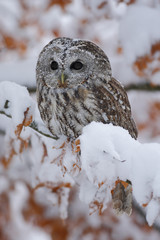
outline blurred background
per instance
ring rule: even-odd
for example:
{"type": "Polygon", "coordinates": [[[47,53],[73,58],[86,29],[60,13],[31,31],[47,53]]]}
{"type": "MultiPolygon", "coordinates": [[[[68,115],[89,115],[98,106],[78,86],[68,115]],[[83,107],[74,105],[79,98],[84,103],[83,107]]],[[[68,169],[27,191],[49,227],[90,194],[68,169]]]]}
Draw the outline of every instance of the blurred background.
{"type": "MultiPolygon", "coordinates": [[[[41,50],[48,42],[54,38],[63,36],[74,38],[86,39],[94,42],[102,48],[110,59],[113,75],[118,80],[123,84],[128,94],[130,101],[134,118],[138,128],[139,134],[139,141],[144,142],[160,142],[160,0],[64,0],[0,0],[0,81],[11,81],[27,87],[31,95],[35,98],[36,84],[35,71],[37,58],[41,50]]],[[[51,208],[51,206],[43,201],[39,202],[35,196],[29,183],[16,171],[17,177],[13,181],[11,167],[4,161],[11,161],[14,154],[10,149],[11,148],[6,140],[6,131],[9,123],[6,117],[0,115],[0,165],[1,174],[0,183],[0,240],[19,240],[32,239],[47,240],[54,239],[59,240],[63,239],[70,240],[77,239],[90,240],[103,240],[112,239],[116,240],[149,239],[155,240],[160,238],[160,228],[158,224],[152,228],[148,227],[144,219],[144,216],[140,209],[135,209],[131,217],[123,216],[119,217],[115,216],[112,210],[108,208],[100,217],[96,214],[89,216],[87,207],[79,202],[77,190],[73,189],[69,201],[69,216],[67,220],[61,220],[56,210],[51,208]],[[20,205],[13,212],[13,203],[19,193],[20,205]],[[20,190],[23,184],[27,190],[27,196],[20,190]],[[4,156],[4,148],[8,150],[8,157],[4,156]],[[15,215],[19,214],[18,221],[15,215]],[[23,228],[19,222],[23,223],[23,228]]]]}

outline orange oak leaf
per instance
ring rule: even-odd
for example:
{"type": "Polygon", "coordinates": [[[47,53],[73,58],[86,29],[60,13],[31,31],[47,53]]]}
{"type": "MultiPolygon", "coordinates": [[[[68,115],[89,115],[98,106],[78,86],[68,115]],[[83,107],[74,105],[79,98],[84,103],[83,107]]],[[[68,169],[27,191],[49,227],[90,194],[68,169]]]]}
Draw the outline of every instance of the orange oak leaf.
{"type": "Polygon", "coordinates": [[[31,124],[32,120],[32,115],[28,116],[29,108],[29,106],[26,111],[24,113],[24,118],[22,123],[18,125],[15,131],[15,135],[16,133],[17,137],[20,137],[21,132],[23,128],[23,126],[29,126],[31,124]]]}

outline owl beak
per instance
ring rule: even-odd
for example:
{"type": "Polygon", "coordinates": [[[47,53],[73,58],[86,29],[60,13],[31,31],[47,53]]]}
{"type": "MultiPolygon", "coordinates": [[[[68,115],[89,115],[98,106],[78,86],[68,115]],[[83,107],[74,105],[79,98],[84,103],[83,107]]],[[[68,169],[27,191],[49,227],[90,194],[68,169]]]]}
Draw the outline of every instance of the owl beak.
{"type": "Polygon", "coordinates": [[[66,78],[66,75],[62,72],[60,76],[59,83],[59,87],[66,87],[67,85],[66,80],[65,82],[66,78]]]}
{"type": "Polygon", "coordinates": [[[64,73],[62,71],[61,78],[61,84],[64,85],[65,79],[64,73]]]}

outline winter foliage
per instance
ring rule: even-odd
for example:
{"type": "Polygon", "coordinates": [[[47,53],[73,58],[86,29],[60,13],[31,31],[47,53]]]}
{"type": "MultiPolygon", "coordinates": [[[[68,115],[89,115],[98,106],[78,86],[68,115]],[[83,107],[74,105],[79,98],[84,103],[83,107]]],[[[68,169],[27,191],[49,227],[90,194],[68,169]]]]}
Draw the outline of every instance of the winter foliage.
{"type": "Polygon", "coordinates": [[[61,0],[57,1],[51,0],[40,1],[22,0],[0,1],[0,49],[0,71],[1,75],[0,86],[0,240],[18,240],[27,239],[38,240],[65,239],[69,240],[80,239],[88,240],[93,239],[155,239],[159,240],[159,232],[155,229],[160,227],[160,143],[160,95],[158,90],[160,83],[160,34],[159,30],[160,20],[160,2],[152,0],[118,1],[61,0]],[[93,122],[84,128],[82,134],[76,142],[69,142],[63,135],[59,139],[50,133],[41,120],[37,107],[35,89],[35,67],[38,55],[43,46],[53,38],[63,36],[88,39],[93,41],[104,49],[110,60],[114,76],[122,82],[128,91],[134,118],[140,134],[138,140],[133,139],[125,129],[119,127],[93,122]],[[134,200],[133,212],[130,217],[125,214],[120,216],[115,215],[112,201],[114,189],[119,181],[127,182],[129,180],[132,184],[131,190],[134,200]]]}

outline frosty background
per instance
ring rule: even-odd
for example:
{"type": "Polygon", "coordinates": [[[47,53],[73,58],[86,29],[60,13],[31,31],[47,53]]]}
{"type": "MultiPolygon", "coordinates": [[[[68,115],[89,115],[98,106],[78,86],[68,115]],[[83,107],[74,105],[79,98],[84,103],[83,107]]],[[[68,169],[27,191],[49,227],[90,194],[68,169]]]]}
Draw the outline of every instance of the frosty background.
{"type": "Polygon", "coordinates": [[[49,240],[54,239],[79,240],[95,240],[160,239],[159,217],[160,205],[160,135],[160,0],[154,0],[43,0],[0,0],[0,121],[0,240],[49,240]],[[87,39],[99,45],[107,54],[111,63],[113,74],[125,87],[128,92],[134,118],[139,131],[139,142],[132,139],[126,131],[120,128],[93,123],[87,127],[81,137],[82,165],[78,162],[75,146],[63,145],[65,141],[64,137],[58,140],[52,138],[40,119],[36,104],[35,89],[35,67],[39,52],[50,40],[59,36],[87,39]],[[110,203],[111,197],[111,191],[118,176],[124,181],[128,178],[132,180],[134,197],[138,203],[147,213],[147,218],[138,208],[134,208],[132,215],[129,217],[125,215],[117,217],[114,212],[110,203]],[[108,162],[103,154],[105,148],[110,157],[108,162]],[[146,223],[146,218],[150,225],[155,221],[157,223],[152,228],[146,223]],[[30,125],[34,119],[35,124],[30,125]]]}

